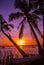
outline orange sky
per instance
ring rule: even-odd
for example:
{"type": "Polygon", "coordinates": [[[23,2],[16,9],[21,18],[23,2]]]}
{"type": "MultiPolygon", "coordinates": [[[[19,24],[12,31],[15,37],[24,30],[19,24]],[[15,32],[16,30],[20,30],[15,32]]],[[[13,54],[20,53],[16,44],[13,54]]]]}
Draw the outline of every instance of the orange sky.
{"type": "MultiPolygon", "coordinates": [[[[7,38],[3,35],[4,36],[0,37],[0,46],[13,46],[13,44],[7,39],[9,38],[7,38]]],[[[34,40],[32,40],[31,36],[30,38],[24,37],[22,38],[24,42],[23,45],[36,45],[36,41],[34,40]]],[[[13,39],[19,46],[19,40],[16,36],[16,38],[13,38],[13,39]]],[[[43,42],[41,38],[39,39],[42,44],[43,42]]]]}
{"type": "MultiPolygon", "coordinates": [[[[17,8],[15,11],[14,6],[14,0],[0,0],[0,12],[3,16],[6,21],[8,21],[8,18],[10,13],[19,11],[17,8]]],[[[34,44],[32,45],[36,44],[36,43],[35,39],[34,42],[31,37],[32,36],[28,34],[30,34],[29,26],[27,22],[26,25],[24,26],[26,26],[24,31],[24,35],[22,36],[24,36],[23,41],[24,39],[24,44],[27,45],[31,45],[34,44]]],[[[17,43],[18,37],[17,35],[19,35],[18,31],[19,32],[17,28],[19,23],[17,22],[21,22],[22,18],[19,19],[14,21],[13,22],[14,26],[15,24],[14,30],[13,29],[11,33],[14,37],[13,38],[15,42],[19,45],[18,41],[17,43]],[[16,22],[17,23],[15,23],[15,22],[16,22]],[[14,33],[13,34],[13,32],[14,32],[14,33]]],[[[1,32],[0,35],[0,45],[9,46],[13,45],[1,32]]],[[[43,33],[43,23],[41,22],[40,24],[40,20],[38,25],[42,33],[43,33]]],[[[40,39],[38,35],[38,37],[41,44],[43,43],[43,42],[41,38],[40,39]]]]}

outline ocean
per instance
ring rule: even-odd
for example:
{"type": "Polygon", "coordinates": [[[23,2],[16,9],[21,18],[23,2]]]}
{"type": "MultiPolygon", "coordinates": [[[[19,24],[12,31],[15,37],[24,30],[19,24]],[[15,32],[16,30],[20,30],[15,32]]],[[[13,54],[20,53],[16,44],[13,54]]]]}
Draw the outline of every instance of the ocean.
{"type": "MultiPolygon", "coordinates": [[[[8,46],[4,46],[6,47],[0,47],[0,59],[1,59],[5,56],[6,57],[8,55],[13,55],[14,58],[21,58],[22,56],[16,48],[17,47],[8,46]]],[[[36,55],[40,54],[38,52],[38,46],[34,45],[36,46],[30,45],[22,45],[24,46],[19,46],[22,50],[30,56],[36,55]]]]}

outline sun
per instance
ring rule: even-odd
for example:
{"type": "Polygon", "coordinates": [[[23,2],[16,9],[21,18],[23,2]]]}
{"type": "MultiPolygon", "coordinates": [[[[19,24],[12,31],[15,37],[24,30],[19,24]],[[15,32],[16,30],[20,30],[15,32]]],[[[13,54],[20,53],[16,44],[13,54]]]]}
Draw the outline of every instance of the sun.
{"type": "Polygon", "coordinates": [[[19,41],[20,45],[23,45],[24,41],[20,39],[19,41]]]}
{"type": "Polygon", "coordinates": [[[25,39],[24,38],[22,39],[16,39],[16,41],[19,46],[22,45],[20,46],[24,45],[25,45],[25,39]]]}

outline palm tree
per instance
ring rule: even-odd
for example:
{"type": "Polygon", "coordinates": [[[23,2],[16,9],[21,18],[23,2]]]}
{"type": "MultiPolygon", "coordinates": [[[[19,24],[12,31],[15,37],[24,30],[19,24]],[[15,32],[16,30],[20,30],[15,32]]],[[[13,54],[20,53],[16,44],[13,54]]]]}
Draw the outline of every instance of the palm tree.
{"type": "MultiPolygon", "coordinates": [[[[43,22],[43,29],[44,27],[44,1],[42,0],[38,0],[39,10],[42,12],[39,14],[42,14],[43,22]]],[[[44,55],[44,40],[43,42],[43,57],[44,55]]],[[[44,38],[44,29],[43,31],[43,40],[44,38]]]]}
{"type": "Polygon", "coordinates": [[[22,17],[23,17],[23,19],[20,24],[21,24],[21,27],[19,35],[20,39],[22,37],[23,29],[24,29],[24,25],[27,19],[27,23],[28,23],[33,34],[37,43],[39,51],[39,54],[42,54],[42,49],[40,45],[40,43],[34,30],[34,29],[39,33],[42,38],[43,38],[43,37],[37,25],[37,20],[36,22],[37,19],[42,20],[35,14],[37,13],[32,13],[34,12],[30,13],[32,9],[33,6],[32,5],[31,0],[29,0],[28,4],[29,3],[28,5],[26,1],[27,0],[15,0],[15,4],[14,5],[16,9],[17,7],[20,11],[15,13],[11,13],[9,16],[9,19],[10,21],[17,18],[22,17]]]}
{"type": "Polygon", "coordinates": [[[13,40],[9,32],[10,30],[11,32],[10,27],[14,28],[15,27],[11,24],[8,24],[3,18],[1,14],[0,17],[0,23],[1,27],[0,28],[1,28],[1,32],[9,39],[18,50],[20,52],[23,57],[29,56],[20,48],[19,47],[13,40]],[[7,32],[7,33],[6,34],[6,32],[7,32]]]}
{"type": "MultiPolygon", "coordinates": [[[[34,11],[34,14],[35,12],[38,16],[39,14],[42,15],[43,21],[43,29],[44,27],[44,1],[43,0],[39,0],[35,3],[36,5],[37,6],[33,5],[36,7],[40,6],[39,7],[37,10],[34,11]]],[[[43,56],[44,54],[44,39],[43,41],[43,56]]],[[[44,38],[44,29],[43,31],[43,40],[44,38]]]]}

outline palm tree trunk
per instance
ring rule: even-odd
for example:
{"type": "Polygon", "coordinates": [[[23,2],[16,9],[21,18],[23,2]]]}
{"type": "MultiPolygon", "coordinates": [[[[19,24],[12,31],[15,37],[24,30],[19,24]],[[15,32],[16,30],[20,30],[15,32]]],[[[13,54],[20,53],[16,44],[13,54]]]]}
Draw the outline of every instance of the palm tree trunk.
{"type": "Polygon", "coordinates": [[[44,54],[44,15],[42,11],[43,23],[43,56],[44,54]]]}
{"type": "Polygon", "coordinates": [[[42,49],[40,45],[40,43],[34,30],[31,23],[29,22],[29,18],[27,14],[27,19],[31,28],[33,32],[33,34],[37,43],[39,52],[40,55],[42,55],[42,49]]]}
{"type": "Polygon", "coordinates": [[[10,36],[8,36],[2,29],[2,32],[13,44],[18,50],[21,54],[23,57],[27,57],[28,55],[20,48],[19,47],[12,39],[10,36]]]}
{"type": "Polygon", "coordinates": [[[40,8],[43,20],[43,50],[42,51],[44,57],[44,4],[43,0],[38,0],[40,4],[40,8]]]}
{"type": "MultiPolygon", "coordinates": [[[[44,3],[41,2],[41,7],[40,5],[42,15],[43,21],[43,30],[44,28],[44,6],[43,5],[44,3]]],[[[43,39],[44,37],[44,29],[43,31],[43,39]]],[[[44,48],[44,40],[43,42],[43,50],[44,48]]]]}
{"type": "MultiPolygon", "coordinates": [[[[43,40],[44,38],[44,15],[43,17],[43,40]]],[[[43,41],[43,51],[44,49],[44,39],[43,41]]]]}
{"type": "Polygon", "coordinates": [[[43,0],[41,0],[40,5],[40,9],[42,14],[43,22],[43,56],[44,54],[44,2],[41,1],[43,0]]]}

